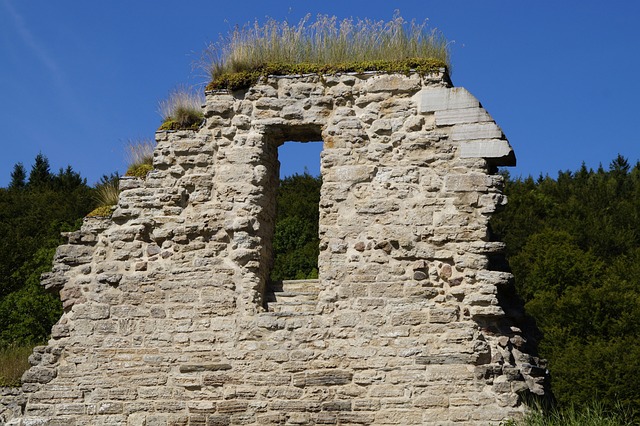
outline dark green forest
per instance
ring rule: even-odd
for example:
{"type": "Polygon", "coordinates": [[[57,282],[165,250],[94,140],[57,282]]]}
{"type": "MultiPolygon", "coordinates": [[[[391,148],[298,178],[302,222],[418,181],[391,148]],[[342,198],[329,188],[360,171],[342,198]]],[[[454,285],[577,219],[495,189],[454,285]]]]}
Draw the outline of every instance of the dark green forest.
{"type": "Polygon", "coordinates": [[[319,241],[318,230],[320,193],[321,181],[320,177],[314,177],[305,172],[304,174],[297,174],[281,179],[277,195],[277,218],[273,241],[274,259],[274,264],[271,275],[271,279],[276,281],[286,279],[309,279],[318,277],[317,261],[319,253],[319,241]]]}
{"type": "Polygon", "coordinates": [[[506,253],[519,295],[524,300],[526,312],[534,318],[543,336],[539,344],[540,355],[548,360],[552,378],[552,388],[559,404],[581,406],[595,399],[612,409],[617,402],[630,407],[640,407],[640,239],[640,162],[631,167],[625,158],[619,156],[610,163],[607,171],[602,166],[594,171],[583,166],[577,172],[561,171],[556,178],[548,177],[513,179],[506,175],[505,192],[508,197],[507,207],[492,218],[491,226],[496,238],[506,243],[506,253]]]}
{"type": "MultiPolygon", "coordinates": [[[[561,406],[584,406],[595,400],[612,409],[618,402],[634,408],[640,406],[640,288],[640,162],[632,166],[620,155],[604,168],[560,172],[556,177],[512,178],[505,172],[505,191],[509,201],[505,208],[491,219],[492,238],[506,242],[507,268],[515,275],[515,287],[541,332],[539,347],[540,357],[548,359],[554,393],[561,406]]],[[[39,154],[29,172],[20,163],[14,167],[9,187],[0,189],[0,348],[20,344],[35,344],[45,341],[52,325],[62,312],[57,296],[47,294],[39,287],[39,275],[50,268],[55,247],[62,242],[60,232],[77,228],[83,218],[94,206],[93,189],[70,167],[52,174],[46,157],[39,154]]],[[[274,239],[274,266],[271,278],[275,280],[317,277],[318,237],[318,208],[321,179],[305,173],[282,179],[278,193],[278,217],[274,239]]]]}
{"type": "Polygon", "coordinates": [[[16,164],[11,174],[11,180],[8,188],[0,188],[0,350],[9,346],[34,345],[46,341],[52,326],[60,317],[62,310],[58,296],[46,293],[40,285],[40,275],[51,269],[53,256],[57,246],[63,242],[61,232],[76,229],[81,223],[82,218],[90,211],[93,205],[92,190],[83,178],[70,167],[60,170],[56,173],[51,171],[48,159],[39,153],[29,171],[20,163],[16,164]]]}

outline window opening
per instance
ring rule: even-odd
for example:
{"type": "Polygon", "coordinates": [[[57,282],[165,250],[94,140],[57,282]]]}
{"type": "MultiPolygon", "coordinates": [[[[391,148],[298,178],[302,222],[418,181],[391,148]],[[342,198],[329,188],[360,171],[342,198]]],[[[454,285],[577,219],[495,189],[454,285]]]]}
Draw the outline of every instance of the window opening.
{"type": "Polygon", "coordinates": [[[277,150],[280,163],[280,180],[276,198],[277,202],[275,228],[273,240],[273,266],[270,276],[272,282],[298,279],[314,279],[318,277],[319,238],[318,233],[320,190],[321,185],[320,166],[320,153],[322,149],[322,142],[301,143],[297,142],[286,142],[277,150]]]}

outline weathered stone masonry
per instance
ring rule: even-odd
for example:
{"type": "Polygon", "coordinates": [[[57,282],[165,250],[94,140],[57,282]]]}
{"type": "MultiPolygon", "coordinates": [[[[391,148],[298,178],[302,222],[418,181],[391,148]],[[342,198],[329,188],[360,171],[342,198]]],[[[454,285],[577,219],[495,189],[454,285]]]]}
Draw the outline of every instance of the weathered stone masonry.
{"type": "Polygon", "coordinates": [[[504,247],[488,238],[488,218],[504,201],[495,165],[513,165],[515,158],[501,130],[473,96],[462,88],[452,88],[444,72],[428,76],[371,73],[354,75],[268,77],[242,93],[208,93],[205,109],[206,122],[199,131],[158,132],[153,171],[145,179],[123,178],[121,199],[111,219],[86,219],[81,230],[69,234],[69,243],[58,248],[53,271],[42,280],[46,287],[59,291],[66,309],[47,346],[35,349],[32,368],[24,375],[22,414],[16,418],[16,405],[3,413],[9,424],[85,425],[450,424],[484,425],[523,413],[521,393],[544,394],[546,373],[527,346],[527,340],[506,308],[501,288],[510,287],[511,274],[491,270],[489,259],[504,247]],[[320,277],[317,282],[272,284],[268,282],[278,174],[277,147],[286,140],[309,141],[323,139],[321,166],[323,181],[320,206],[320,277]]]}

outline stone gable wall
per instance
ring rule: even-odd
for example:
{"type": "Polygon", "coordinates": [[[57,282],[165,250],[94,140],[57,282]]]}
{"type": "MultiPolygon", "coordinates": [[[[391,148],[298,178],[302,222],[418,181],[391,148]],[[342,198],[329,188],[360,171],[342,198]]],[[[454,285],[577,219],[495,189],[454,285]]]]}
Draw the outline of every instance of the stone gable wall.
{"type": "Polygon", "coordinates": [[[209,93],[204,107],[206,122],[199,131],[158,132],[153,169],[145,179],[123,178],[120,201],[111,219],[86,219],[81,230],[68,234],[69,243],[58,248],[52,272],[44,277],[43,286],[60,292],[65,310],[47,347],[35,348],[32,367],[23,378],[24,412],[7,424],[83,425],[454,424],[484,425],[523,413],[522,394],[545,395],[545,374],[519,325],[523,311],[507,297],[513,276],[491,269],[490,257],[500,253],[504,245],[489,240],[488,217],[506,201],[501,192],[502,178],[494,173],[496,165],[512,165],[516,159],[500,128],[466,89],[451,87],[444,73],[429,76],[367,73],[357,75],[268,77],[244,92],[209,93]],[[277,147],[286,140],[309,141],[323,140],[321,163],[319,282],[284,293],[268,282],[278,176],[277,147]],[[310,298],[288,304],[270,302],[288,296],[310,298]]]}

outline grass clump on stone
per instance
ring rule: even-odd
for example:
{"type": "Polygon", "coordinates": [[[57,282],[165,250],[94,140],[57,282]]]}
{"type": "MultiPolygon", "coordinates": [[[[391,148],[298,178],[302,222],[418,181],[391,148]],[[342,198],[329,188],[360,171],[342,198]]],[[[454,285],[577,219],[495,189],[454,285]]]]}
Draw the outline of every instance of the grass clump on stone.
{"type": "Polygon", "coordinates": [[[203,94],[183,87],[179,87],[171,92],[168,98],[159,102],[158,111],[162,118],[163,122],[158,130],[197,130],[201,124],[204,118],[202,108],[205,100],[203,94]]]}
{"type": "Polygon", "coordinates": [[[309,14],[296,25],[270,19],[263,26],[257,22],[237,28],[219,42],[210,45],[204,54],[211,77],[207,90],[229,89],[233,90],[247,87],[256,82],[259,77],[269,75],[305,74],[309,73],[332,74],[343,72],[381,71],[406,73],[413,69],[423,74],[449,67],[448,43],[439,31],[427,29],[426,21],[420,24],[406,21],[397,12],[390,22],[381,21],[344,19],[340,21],[334,16],[318,15],[314,22],[309,22],[309,14]]]}
{"type": "Polygon", "coordinates": [[[141,178],[145,178],[148,172],[153,170],[153,154],[155,147],[155,142],[149,139],[130,141],[129,142],[126,148],[126,156],[128,167],[125,176],[133,176],[141,178]]]}
{"type": "Polygon", "coordinates": [[[94,197],[97,207],[86,216],[88,217],[110,217],[114,207],[118,202],[120,192],[119,185],[119,176],[116,174],[112,174],[108,176],[104,174],[94,189],[94,197]]]}

